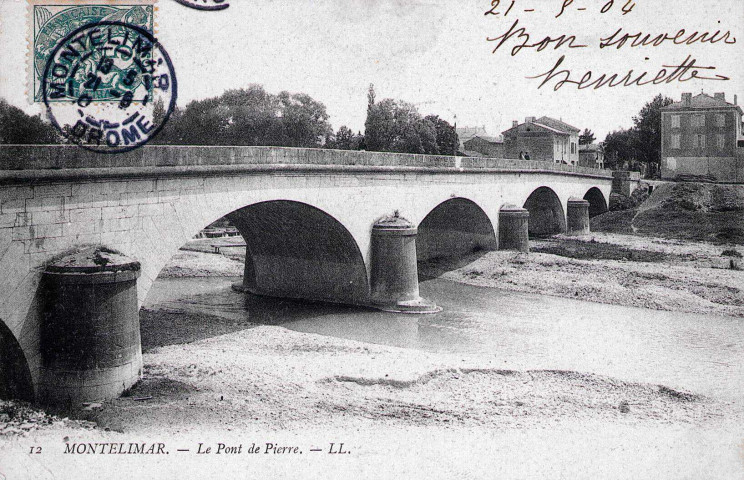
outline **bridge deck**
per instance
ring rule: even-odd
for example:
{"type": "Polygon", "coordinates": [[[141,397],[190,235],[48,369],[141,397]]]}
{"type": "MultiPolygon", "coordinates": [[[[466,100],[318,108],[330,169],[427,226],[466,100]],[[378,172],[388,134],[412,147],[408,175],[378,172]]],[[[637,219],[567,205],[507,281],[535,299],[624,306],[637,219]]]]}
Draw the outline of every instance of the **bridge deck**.
{"type": "Polygon", "coordinates": [[[233,173],[274,170],[323,171],[376,171],[419,170],[448,173],[457,172],[485,173],[490,171],[553,172],[571,175],[612,178],[611,171],[538,161],[476,157],[462,157],[284,147],[228,146],[163,146],[149,145],[124,153],[109,155],[91,152],[74,145],[2,145],[0,149],[0,183],[35,181],[46,178],[53,179],[86,178],[108,176],[137,176],[162,173],[178,174],[233,173]]]}

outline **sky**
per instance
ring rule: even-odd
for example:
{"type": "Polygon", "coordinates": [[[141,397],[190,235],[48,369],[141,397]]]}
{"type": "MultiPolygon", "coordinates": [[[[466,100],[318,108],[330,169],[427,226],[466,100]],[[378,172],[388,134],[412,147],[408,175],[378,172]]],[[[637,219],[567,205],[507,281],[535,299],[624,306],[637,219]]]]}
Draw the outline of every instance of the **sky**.
{"type": "MultiPolygon", "coordinates": [[[[679,100],[682,92],[724,92],[730,102],[736,93],[744,103],[744,64],[741,60],[744,41],[744,0],[632,0],[633,10],[624,16],[621,9],[628,0],[615,0],[606,14],[599,11],[609,0],[515,0],[510,12],[504,16],[512,0],[494,0],[496,15],[483,15],[491,8],[492,0],[230,0],[230,8],[217,12],[195,11],[170,0],[158,1],[156,35],[173,60],[179,85],[179,105],[184,106],[191,100],[220,95],[225,90],[259,83],[270,92],[305,92],[326,105],[334,129],[344,124],[355,130],[364,130],[368,85],[374,83],[378,99],[393,98],[416,104],[422,114],[436,114],[459,126],[483,126],[494,136],[511,127],[512,121],[548,115],[583,129],[590,128],[600,140],[611,130],[628,127],[642,106],[659,93],[679,100]],[[648,71],[650,79],[665,65],[679,65],[690,54],[701,66],[716,66],[715,74],[706,69],[700,74],[728,76],[728,81],[693,80],[683,83],[579,90],[568,84],[554,92],[555,81],[539,89],[541,80],[525,78],[549,71],[563,54],[565,67],[577,81],[590,69],[594,75],[648,71]],[[657,47],[598,48],[599,40],[621,28],[627,33],[676,34],[681,27],[688,31],[728,31],[735,44],[664,45],[657,47]],[[494,53],[495,42],[486,40],[505,34],[516,19],[530,36],[529,43],[537,43],[547,36],[576,35],[575,45],[586,44],[586,48],[549,47],[540,52],[526,48],[512,57],[510,48],[524,42],[515,35],[494,53]],[[559,18],[555,18],[564,2],[571,3],[559,18]]],[[[0,0],[0,97],[32,114],[42,110],[27,100],[27,0],[0,0]]]]}

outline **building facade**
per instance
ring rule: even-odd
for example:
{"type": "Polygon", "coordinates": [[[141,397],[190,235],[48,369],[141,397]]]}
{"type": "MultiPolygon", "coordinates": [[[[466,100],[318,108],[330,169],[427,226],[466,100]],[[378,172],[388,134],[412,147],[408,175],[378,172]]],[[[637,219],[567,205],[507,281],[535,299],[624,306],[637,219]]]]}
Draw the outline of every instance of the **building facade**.
{"type": "Polygon", "coordinates": [[[559,120],[544,116],[537,119],[533,117],[527,117],[524,123],[520,124],[514,120],[512,128],[503,132],[504,140],[504,150],[505,158],[527,158],[531,160],[537,160],[574,165],[578,165],[579,159],[578,138],[580,130],[559,120]]]}
{"type": "Polygon", "coordinates": [[[463,152],[469,156],[482,156],[494,158],[504,158],[504,142],[499,138],[482,135],[476,135],[463,142],[463,152]]]}
{"type": "Polygon", "coordinates": [[[587,145],[580,145],[579,150],[579,166],[593,168],[604,169],[604,152],[602,143],[596,144],[592,143],[587,145]]]}
{"type": "Polygon", "coordinates": [[[684,175],[704,176],[720,182],[744,182],[744,150],[737,145],[742,137],[742,110],[737,104],[736,95],[733,103],[726,102],[725,93],[717,93],[712,97],[704,93],[694,96],[690,93],[683,93],[680,101],[662,108],[661,117],[662,142],[661,147],[661,176],[665,179],[673,179],[684,175]]]}
{"type": "Polygon", "coordinates": [[[459,144],[458,148],[460,152],[464,152],[465,148],[464,143],[469,140],[476,136],[489,136],[484,126],[478,126],[474,127],[457,127],[456,132],[458,136],[459,144]]]}

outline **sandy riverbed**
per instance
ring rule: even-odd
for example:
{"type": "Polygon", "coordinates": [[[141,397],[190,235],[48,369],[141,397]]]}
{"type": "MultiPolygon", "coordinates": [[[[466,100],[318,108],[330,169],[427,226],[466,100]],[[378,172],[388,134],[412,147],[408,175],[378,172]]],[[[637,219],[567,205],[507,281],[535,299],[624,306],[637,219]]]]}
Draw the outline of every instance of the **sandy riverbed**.
{"type": "MultiPolygon", "coordinates": [[[[60,454],[66,441],[166,441],[171,449],[196,446],[198,442],[289,442],[307,448],[345,440],[355,451],[342,461],[261,458],[253,462],[184,456],[182,461],[135,461],[136,470],[147,479],[177,474],[196,478],[217,469],[237,476],[246,470],[269,477],[348,478],[351,474],[389,478],[424,474],[433,478],[479,478],[497,473],[503,478],[734,478],[744,467],[743,401],[717,398],[660,385],[572,371],[520,370],[495,362],[493,355],[464,355],[424,352],[297,332],[270,325],[226,325],[229,321],[202,314],[147,308],[141,312],[143,324],[156,329],[160,324],[174,336],[166,345],[146,349],[144,379],[124,397],[84,410],[57,412],[58,418],[34,411],[13,412],[12,404],[0,405],[0,421],[9,426],[0,442],[12,461],[0,467],[4,476],[32,471],[35,478],[54,478],[58,472],[75,473],[80,478],[95,478],[91,465],[106,469],[112,478],[129,476],[112,457],[89,461],[60,454]],[[199,339],[178,336],[178,325],[199,326],[199,339]],[[43,445],[50,453],[45,458],[27,455],[30,445],[43,445]]],[[[534,253],[490,252],[443,276],[458,281],[501,288],[668,310],[744,316],[741,287],[743,272],[729,268],[718,246],[604,234],[579,239],[561,238],[533,242],[534,253]]],[[[243,263],[220,254],[182,251],[163,272],[166,276],[241,275],[243,263]]],[[[439,275],[447,264],[421,266],[424,275],[439,275]]]]}

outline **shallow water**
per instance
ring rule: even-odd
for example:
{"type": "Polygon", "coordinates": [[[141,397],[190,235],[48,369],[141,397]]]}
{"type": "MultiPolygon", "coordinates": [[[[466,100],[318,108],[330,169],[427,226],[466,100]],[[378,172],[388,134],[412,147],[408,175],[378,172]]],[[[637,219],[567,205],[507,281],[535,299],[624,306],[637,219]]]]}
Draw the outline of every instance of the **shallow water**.
{"type": "Polygon", "coordinates": [[[613,376],[629,381],[656,383],[700,393],[731,398],[744,398],[744,321],[738,318],[669,312],[611,305],[465,285],[441,279],[421,282],[421,294],[445,308],[441,313],[430,315],[395,314],[353,307],[257,297],[233,291],[230,285],[239,278],[210,277],[206,278],[165,278],[155,282],[145,303],[148,308],[166,308],[209,314],[246,324],[279,325],[292,330],[397,347],[483,358],[498,368],[570,370],[613,376]]]}

